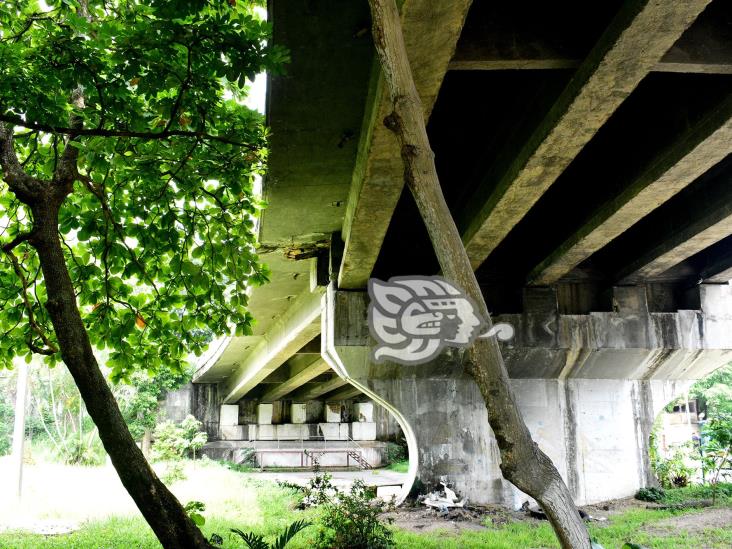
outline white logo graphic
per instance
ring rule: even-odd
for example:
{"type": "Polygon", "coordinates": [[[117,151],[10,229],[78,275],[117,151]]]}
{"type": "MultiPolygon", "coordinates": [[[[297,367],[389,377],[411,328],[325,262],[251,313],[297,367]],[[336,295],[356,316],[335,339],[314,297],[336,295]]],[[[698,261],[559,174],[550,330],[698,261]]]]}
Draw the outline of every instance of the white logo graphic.
{"type": "Polygon", "coordinates": [[[446,347],[468,347],[475,339],[495,336],[504,341],[513,338],[514,328],[506,323],[497,324],[484,334],[480,333],[487,323],[478,315],[478,310],[467,296],[452,283],[440,277],[413,277],[395,277],[386,282],[376,279],[369,279],[368,290],[371,299],[368,311],[370,333],[378,341],[372,356],[375,362],[390,360],[404,364],[420,364],[433,359],[446,347]]]}

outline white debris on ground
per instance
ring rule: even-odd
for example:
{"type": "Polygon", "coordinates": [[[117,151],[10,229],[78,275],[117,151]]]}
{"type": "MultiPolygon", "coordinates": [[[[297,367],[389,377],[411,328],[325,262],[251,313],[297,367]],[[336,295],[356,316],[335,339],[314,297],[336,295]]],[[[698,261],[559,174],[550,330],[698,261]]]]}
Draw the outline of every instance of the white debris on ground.
{"type": "Polygon", "coordinates": [[[28,533],[50,536],[53,535],[62,535],[71,533],[79,529],[79,524],[74,522],[54,520],[31,520],[27,521],[20,521],[7,524],[3,524],[0,530],[11,531],[20,531],[28,533]]]}
{"type": "Polygon", "coordinates": [[[458,501],[458,497],[454,491],[448,487],[446,481],[441,481],[443,488],[443,492],[436,491],[420,497],[419,499],[423,504],[434,508],[444,515],[448,514],[450,508],[463,508],[466,504],[466,499],[458,501]]]}

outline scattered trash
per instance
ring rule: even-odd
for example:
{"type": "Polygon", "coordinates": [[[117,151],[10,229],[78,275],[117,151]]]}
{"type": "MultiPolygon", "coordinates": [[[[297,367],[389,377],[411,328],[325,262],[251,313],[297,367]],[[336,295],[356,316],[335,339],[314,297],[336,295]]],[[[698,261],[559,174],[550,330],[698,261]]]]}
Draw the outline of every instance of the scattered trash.
{"type": "Polygon", "coordinates": [[[424,496],[420,496],[419,501],[425,505],[435,508],[442,515],[448,515],[451,508],[462,508],[467,504],[466,499],[458,501],[458,496],[453,490],[448,487],[446,481],[441,481],[443,488],[443,492],[435,491],[424,496]]]}

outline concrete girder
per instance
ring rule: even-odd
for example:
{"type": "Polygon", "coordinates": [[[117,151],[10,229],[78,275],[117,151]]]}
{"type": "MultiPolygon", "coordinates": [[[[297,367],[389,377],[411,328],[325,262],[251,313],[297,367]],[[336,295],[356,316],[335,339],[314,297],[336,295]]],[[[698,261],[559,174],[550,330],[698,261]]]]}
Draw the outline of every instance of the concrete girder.
{"type": "Polygon", "coordinates": [[[361,390],[355,387],[349,385],[331,394],[327,395],[326,400],[329,401],[338,401],[347,400],[355,397],[363,393],[361,390]]]}
{"type": "MultiPolygon", "coordinates": [[[[559,49],[544,36],[524,30],[494,28],[490,34],[481,36],[475,41],[460,41],[448,70],[524,70],[575,69],[581,65],[581,60],[559,49]]],[[[732,74],[732,34],[726,22],[715,13],[704,13],[681,37],[651,70],[655,72],[697,73],[710,74],[732,74]]]]}
{"type": "Polygon", "coordinates": [[[590,220],[555,250],[552,254],[533,269],[528,278],[532,284],[545,285],[554,283],[590,256],[694,181],[732,152],[732,96],[721,104],[695,126],[687,131],[680,139],[650,162],[647,169],[624,189],[622,193],[602,206],[591,216],[590,220]]]}
{"type": "Polygon", "coordinates": [[[489,175],[479,187],[465,212],[463,220],[463,239],[474,268],[480,266],[556,180],[582,149],[692,23],[709,2],[705,0],[697,0],[681,3],[673,0],[627,2],[625,3],[535,132],[503,173],[489,175]]]}
{"type": "Polygon", "coordinates": [[[720,259],[712,264],[705,267],[700,274],[700,278],[705,282],[710,283],[715,283],[726,284],[732,281],[732,256],[727,256],[720,259]]]}
{"type": "Polygon", "coordinates": [[[265,393],[259,400],[262,402],[272,402],[278,400],[318,376],[326,372],[331,368],[322,358],[318,358],[309,365],[285,381],[279,384],[265,393]]]}
{"type": "MultiPolygon", "coordinates": [[[[634,261],[616,276],[620,279],[644,280],[658,276],[673,267],[732,234],[732,188],[729,184],[727,178],[723,176],[721,188],[708,189],[684,200],[684,209],[689,217],[688,223],[673,226],[671,217],[676,211],[663,212],[664,216],[658,220],[658,227],[674,227],[670,230],[662,230],[658,238],[658,243],[634,261]]],[[[732,140],[732,130],[727,138],[732,140]]]]}
{"type": "Polygon", "coordinates": [[[318,288],[313,292],[306,291],[293,300],[289,308],[271,327],[254,349],[245,358],[234,373],[229,377],[223,388],[223,404],[235,403],[280,366],[320,332],[321,301],[323,293],[322,288],[318,288]]]}
{"type": "MultiPolygon", "coordinates": [[[[365,287],[376,260],[404,184],[402,164],[396,139],[383,124],[383,120],[391,111],[391,102],[384,84],[380,66],[375,63],[372,75],[372,85],[361,137],[342,233],[345,244],[338,282],[340,288],[349,289],[365,287]]],[[[421,97],[426,121],[430,115],[457,43],[471,0],[404,0],[401,9],[402,28],[416,87],[421,97]]]]}
{"type": "Polygon", "coordinates": [[[337,376],[332,379],[293,395],[293,401],[304,401],[313,400],[325,394],[335,390],[347,384],[346,380],[337,376]]]}

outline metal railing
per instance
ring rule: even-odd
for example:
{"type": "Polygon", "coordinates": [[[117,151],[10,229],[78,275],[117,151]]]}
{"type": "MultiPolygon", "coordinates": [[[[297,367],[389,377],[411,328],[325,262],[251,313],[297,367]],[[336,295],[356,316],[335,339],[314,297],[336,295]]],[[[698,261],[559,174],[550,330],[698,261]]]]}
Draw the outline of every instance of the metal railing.
{"type": "MultiPolygon", "coordinates": [[[[336,438],[328,438],[323,431],[319,423],[317,430],[320,434],[314,435],[303,436],[302,429],[299,437],[281,437],[276,425],[272,425],[275,436],[271,438],[260,438],[258,435],[256,441],[275,441],[277,445],[276,448],[256,448],[255,453],[264,453],[280,451],[285,452],[299,451],[313,462],[309,465],[315,465],[319,457],[326,453],[346,453],[346,464],[350,467],[349,460],[351,454],[355,454],[359,456],[358,460],[354,457],[361,467],[371,467],[363,456],[364,447],[362,446],[348,434],[343,438],[339,436],[336,438]],[[306,443],[318,442],[323,441],[323,448],[306,448],[306,443]],[[293,443],[299,443],[299,448],[290,446],[285,448],[280,447],[282,442],[293,443]],[[328,447],[328,442],[339,444],[328,447]]],[[[308,466],[302,459],[301,466],[308,466]]]]}

